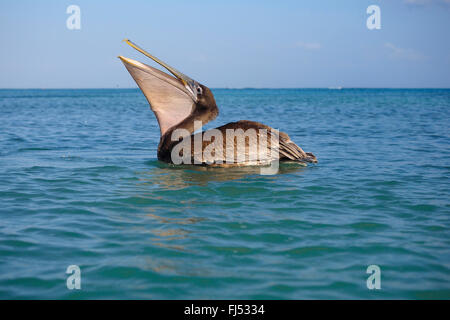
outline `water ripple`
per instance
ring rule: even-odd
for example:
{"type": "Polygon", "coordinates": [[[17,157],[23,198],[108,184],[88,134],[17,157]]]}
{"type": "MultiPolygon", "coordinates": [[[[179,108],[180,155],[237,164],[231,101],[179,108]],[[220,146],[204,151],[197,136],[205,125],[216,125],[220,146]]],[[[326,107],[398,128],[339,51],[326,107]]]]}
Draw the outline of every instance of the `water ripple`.
{"type": "Polygon", "coordinates": [[[213,91],[221,108],[221,118],[207,127],[246,118],[262,122],[286,132],[307,151],[315,152],[320,163],[306,168],[284,163],[276,176],[261,176],[258,168],[219,169],[170,166],[155,160],[160,130],[142,94],[137,90],[0,90],[0,298],[84,299],[115,298],[181,299],[186,298],[288,299],[309,298],[343,299],[450,298],[450,244],[449,219],[450,207],[449,90],[377,90],[355,89],[331,90],[217,90],[213,91]],[[74,263],[82,269],[82,291],[66,289],[66,268],[74,263]],[[367,265],[378,264],[382,271],[382,291],[367,290],[367,265]],[[273,115],[273,107],[286,111],[273,115]]]}

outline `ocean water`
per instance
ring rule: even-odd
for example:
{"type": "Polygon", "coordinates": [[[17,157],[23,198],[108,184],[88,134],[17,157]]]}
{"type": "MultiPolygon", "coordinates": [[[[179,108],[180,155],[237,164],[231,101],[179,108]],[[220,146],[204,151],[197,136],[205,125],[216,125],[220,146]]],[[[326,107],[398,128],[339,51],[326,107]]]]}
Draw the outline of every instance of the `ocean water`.
{"type": "Polygon", "coordinates": [[[263,177],[256,168],[226,169],[174,167],[158,162],[156,155],[159,133],[156,120],[143,95],[137,89],[119,90],[0,90],[0,298],[49,299],[306,299],[399,299],[450,298],[450,90],[328,89],[239,90],[213,89],[221,114],[208,128],[243,119],[259,121],[285,132],[305,150],[315,154],[320,163],[310,166],[282,165],[278,174],[263,177]],[[366,282],[368,265],[378,265],[381,271],[381,290],[368,290],[366,282]],[[78,265],[81,271],[81,290],[69,290],[66,285],[68,265],[78,265]]]}

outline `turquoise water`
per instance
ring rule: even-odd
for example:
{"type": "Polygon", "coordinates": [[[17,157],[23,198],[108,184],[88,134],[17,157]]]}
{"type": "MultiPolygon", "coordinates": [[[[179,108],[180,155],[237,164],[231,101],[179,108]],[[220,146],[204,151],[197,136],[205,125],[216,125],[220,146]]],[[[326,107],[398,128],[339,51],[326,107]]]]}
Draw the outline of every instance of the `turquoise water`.
{"type": "Polygon", "coordinates": [[[241,119],[260,121],[286,132],[305,150],[315,154],[320,162],[307,168],[284,164],[277,175],[263,176],[255,169],[206,169],[170,167],[156,160],[159,133],[156,121],[141,92],[131,90],[0,90],[0,298],[38,298],[43,299],[96,298],[203,299],[244,298],[248,299],[361,298],[450,298],[450,90],[372,90],[354,89],[332,90],[213,90],[222,114],[208,128],[241,119]],[[81,268],[81,290],[67,290],[65,271],[70,264],[81,268]],[[381,267],[381,290],[368,290],[366,269],[371,263],[381,267]]]}

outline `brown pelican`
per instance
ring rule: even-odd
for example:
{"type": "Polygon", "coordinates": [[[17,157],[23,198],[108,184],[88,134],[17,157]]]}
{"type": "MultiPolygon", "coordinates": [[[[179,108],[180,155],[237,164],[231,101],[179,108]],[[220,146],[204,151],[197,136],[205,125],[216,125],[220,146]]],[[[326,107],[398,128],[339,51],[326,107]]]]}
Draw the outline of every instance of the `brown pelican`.
{"type": "Polygon", "coordinates": [[[153,112],[155,113],[160,129],[161,136],[158,148],[158,159],[168,163],[179,164],[181,163],[218,166],[267,165],[274,161],[295,161],[303,164],[317,162],[316,157],[311,153],[305,152],[291,140],[287,134],[260,123],[246,120],[229,123],[217,128],[193,134],[199,129],[197,123],[203,125],[216,118],[219,112],[213,95],[210,89],[173,68],[126,39],[125,42],[169,71],[173,76],[135,60],[119,56],[127,69],[147,99],[153,112]]]}

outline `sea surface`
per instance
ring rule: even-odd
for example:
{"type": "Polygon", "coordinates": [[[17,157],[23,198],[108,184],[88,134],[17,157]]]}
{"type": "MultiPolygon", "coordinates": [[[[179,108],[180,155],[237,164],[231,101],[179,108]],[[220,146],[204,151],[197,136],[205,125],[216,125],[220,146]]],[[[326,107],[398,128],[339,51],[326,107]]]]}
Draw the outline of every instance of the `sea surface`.
{"type": "Polygon", "coordinates": [[[261,175],[258,168],[220,169],[169,166],[156,160],[159,137],[158,123],[139,89],[100,90],[0,90],[0,299],[7,299],[409,299],[450,298],[450,90],[430,89],[405,90],[401,89],[213,89],[220,112],[219,117],[205,128],[211,128],[242,119],[259,121],[285,132],[306,151],[316,155],[320,163],[308,167],[286,164],[274,175],[261,175]],[[67,267],[77,265],[81,272],[81,289],[67,289],[67,267]],[[380,268],[381,289],[369,289],[367,268],[372,264],[380,268]]]}

